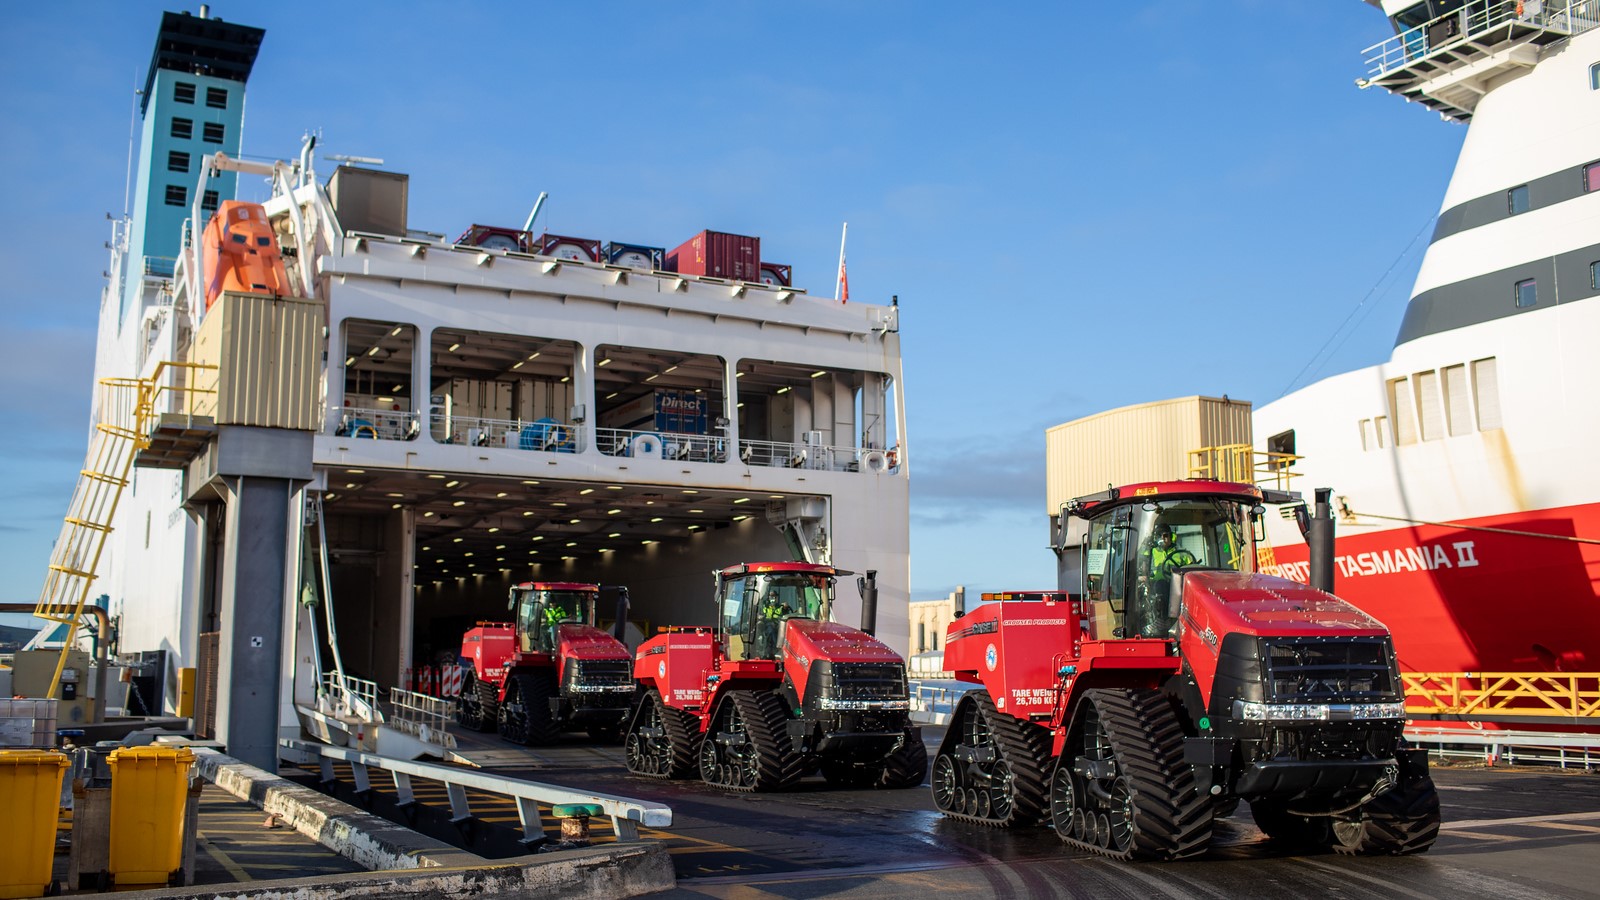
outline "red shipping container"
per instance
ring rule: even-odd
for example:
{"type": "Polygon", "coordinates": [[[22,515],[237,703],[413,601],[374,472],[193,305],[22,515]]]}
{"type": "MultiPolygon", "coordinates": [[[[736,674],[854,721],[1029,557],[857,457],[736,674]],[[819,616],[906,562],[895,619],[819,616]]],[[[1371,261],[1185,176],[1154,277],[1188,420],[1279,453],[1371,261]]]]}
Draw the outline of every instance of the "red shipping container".
{"type": "Polygon", "coordinates": [[[740,281],[760,283],[760,238],[717,232],[708,230],[701,233],[668,253],[666,257],[666,270],[693,275],[705,275],[740,281]]]}

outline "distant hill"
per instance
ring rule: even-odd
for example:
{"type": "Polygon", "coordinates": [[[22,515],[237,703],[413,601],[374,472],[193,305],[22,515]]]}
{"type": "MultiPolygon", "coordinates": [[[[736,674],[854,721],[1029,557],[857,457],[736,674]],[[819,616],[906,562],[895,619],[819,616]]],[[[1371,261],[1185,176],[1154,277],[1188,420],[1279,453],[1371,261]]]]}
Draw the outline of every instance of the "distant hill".
{"type": "Polygon", "coordinates": [[[37,633],[37,628],[27,628],[4,625],[0,625],[0,647],[19,648],[37,633]]]}

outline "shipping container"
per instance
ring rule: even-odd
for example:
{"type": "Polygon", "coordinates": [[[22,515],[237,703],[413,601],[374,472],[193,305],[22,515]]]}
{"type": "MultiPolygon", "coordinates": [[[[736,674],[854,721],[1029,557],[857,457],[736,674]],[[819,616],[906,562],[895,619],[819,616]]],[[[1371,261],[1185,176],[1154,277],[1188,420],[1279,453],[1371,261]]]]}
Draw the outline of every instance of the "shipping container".
{"type": "Polygon", "coordinates": [[[212,416],[218,425],[232,424],[314,431],[320,429],[319,392],[322,370],[324,311],[321,301],[226,293],[206,312],[195,339],[194,360],[217,368],[199,370],[193,378],[202,392],[195,394],[194,414],[212,416]]]}
{"type": "Polygon", "coordinates": [[[760,281],[765,284],[786,287],[792,286],[792,266],[764,261],[760,265],[760,281]]]}
{"type": "Polygon", "coordinates": [[[665,248],[617,242],[607,242],[603,249],[603,258],[607,263],[646,270],[663,270],[665,266],[665,248]]]}
{"type": "Polygon", "coordinates": [[[458,245],[474,246],[485,249],[530,252],[532,236],[528,232],[510,228],[474,224],[453,242],[458,245]]]}
{"type": "Polygon", "coordinates": [[[751,282],[760,282],[760,238],[717,232],[708,229],[666,254],[666,270],[685,274],[711,276],[733,280],[751,282]]]}
{"type": "Polygon", "coordinates": [[[547,233],[540,236],[534,244],[534,252],[540,255],[569,260],[585,260],[595,262],[601,261],[601,242],[597,240],[551,234],[547,233]]]}
{"type": "Polygon", "coordinates": [[[599,419],[600,426],[606,428],[684,434],[708,434],[705,397],[690,390],[657,390],[602,413],[599,419]]]}
{"type": "Polygon", "coordinates": [[[341,227],[346,231],[403,236],[407,234],[408,196],[408,175],[401,173],[387,172],[348,166],[338,166],[327,183],[327,192],[341,227]]]}
{"type": "Polygon", "coordinates": [[[1191,451],[1207,447],[1252,443],[1250,401],[1193,396],[1123,407],[1055,426],[1046,431],[1047,477],[1047,514],[1054,516],[1068,500],[1105,490],[1109,486],[1151,481],[1182,479],[1189,476],[1191,451]]]}

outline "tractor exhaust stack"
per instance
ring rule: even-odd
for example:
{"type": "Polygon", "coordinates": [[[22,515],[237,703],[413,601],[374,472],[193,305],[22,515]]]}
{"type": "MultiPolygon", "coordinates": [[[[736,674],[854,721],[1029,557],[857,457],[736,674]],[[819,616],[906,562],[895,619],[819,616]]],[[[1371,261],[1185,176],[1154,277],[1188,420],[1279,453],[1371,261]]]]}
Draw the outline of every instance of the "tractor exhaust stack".
{"type": "Polygon", "coordinates": [[[877,604],[876,570],[866,570],[865,578],[858,579],[858,588],[860,592],[862,601],[860,630],[869,635],[875,635],[877,604]]]}
{"type": "Polygon", "coordinates": [[[1309,523],[1307,538],[1309,549],[1310,583],[1312,587],[1330,593],[1334,593],[1334,548],[1335,526],[1330,506],[1331,488],[1318,488],[1314,490],[1315,502],[1313,515],[1309,523]]]}

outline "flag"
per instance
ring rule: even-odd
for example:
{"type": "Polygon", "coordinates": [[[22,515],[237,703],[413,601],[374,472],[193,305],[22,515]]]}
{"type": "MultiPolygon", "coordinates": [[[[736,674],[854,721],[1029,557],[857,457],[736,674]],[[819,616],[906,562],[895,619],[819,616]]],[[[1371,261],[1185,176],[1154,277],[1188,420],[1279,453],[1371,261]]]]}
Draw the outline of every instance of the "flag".
{"type": "Polygon", "coordinates": [[[839,276],[839,298],[841,303],[847,302],[849,298],[849,292],[847,272],[844,259],[841,257],[839,276]]]}

